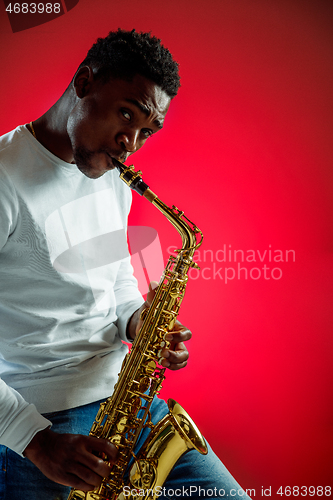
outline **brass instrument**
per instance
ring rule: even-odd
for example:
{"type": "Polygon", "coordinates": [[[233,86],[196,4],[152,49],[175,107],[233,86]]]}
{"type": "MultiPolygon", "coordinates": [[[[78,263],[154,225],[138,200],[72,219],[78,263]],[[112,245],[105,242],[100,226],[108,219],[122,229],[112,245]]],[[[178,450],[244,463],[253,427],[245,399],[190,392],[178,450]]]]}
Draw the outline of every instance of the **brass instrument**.
{"type": "Polygon", "coordinates": [[[140,498],[155,499],[174,465],[183,454],[193,448],[203,454],[207,454],[207,448],[203,437],[195,424],[181,406],[172,399],[168,399],[169,413],[155,425],[152,424],[149,410],[154,397],[159,393],[164,379],[165,368],[160,366],[162,350],[171,346],[165,337],[174,325],[183,299],[188,278],[187,273],[191,267],[199,267],[193,260],[194,251],[202,244],[202,232],[176,207],[169,208],[154,194],[142,180],[140,172],[135,172],[133,166],[127,167],[113,158],[113,162],[120,172],[120,178],[132,189],[142,195],[164,214],[182,236],[182,247],[176,256],[171,255],[157,289],[152,303],[149,309],[145,309],[142,316],[143,323],[130,351],[126,356],[113,395],[101,404],[89,435],[110,440],[119,449],[117,460],[113,465],[110,475],[103,479],[100,486],[89,492],[72,489],[67,500],[131,500],[137,496],[137,490],[145,490],[140,492],[140,498]],[[142,430],[147,427],[151,430],[138,455],[134,455],[134,447],[142,430]],[[124,475],[131,459],[135,459],[129,473],[129,479],[125,482],[124,475]]]}

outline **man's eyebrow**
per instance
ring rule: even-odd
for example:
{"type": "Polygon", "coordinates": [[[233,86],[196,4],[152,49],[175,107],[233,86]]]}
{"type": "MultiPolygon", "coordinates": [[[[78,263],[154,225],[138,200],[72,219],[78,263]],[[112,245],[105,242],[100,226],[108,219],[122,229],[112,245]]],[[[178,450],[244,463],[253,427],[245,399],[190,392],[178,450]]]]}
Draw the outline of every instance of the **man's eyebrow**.
{"type": "MultiPolygon", "coordinates": [[[[150,112],[149,108],[135,99],[128,98],[126,101],[133,104],[134,105],[143,113],[147,116],[151,115],[150,114],[150,112]]],[[[163,127],[162,123],[157,119],[156,120],[155,118],[154,123],[159,129],[162,129],[163,127]]]]}

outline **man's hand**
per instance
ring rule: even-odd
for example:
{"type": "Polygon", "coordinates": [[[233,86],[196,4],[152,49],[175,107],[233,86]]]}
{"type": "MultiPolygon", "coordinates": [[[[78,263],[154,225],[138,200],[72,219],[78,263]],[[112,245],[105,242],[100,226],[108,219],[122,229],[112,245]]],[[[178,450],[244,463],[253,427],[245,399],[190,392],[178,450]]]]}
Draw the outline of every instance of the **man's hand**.
{"type": "Polygon", "coordinates": [[[73,434],[59,434],[54,432],[49,429],[45,429],[37,433],[24,451],[24,455],[38,467],[44,475],[53,481],[60,484],[73,487],[85,491],[89,491],[100,485],[103,478],[109,475],[110,471],[110,467],[100,458],[96,455],[104,454],[113,463],[117,455],[117,450],[113,444],[106,440],[90,436],[86,436],[73,434]]]}
{"type": "MultiPolygon", "coordinates": [[[[188,351],[184,343],[191,338],[192,334],[191,331],[184,326],[177,320],[176,321],[173,330],[165,337],[171,343],[169,349],[162,349],[161,357],[166,358],[162,361],[161,365],[172,370],[177,370],[186,366],[189,355],[188,351]]],[[[143,321],[141,318],[141,314],[143,310],[149,308],[153,300],[155,293],[154,289],[158,286],[158,282],[151,282],[149,286],[149,291],[145,303],[133,315],[128,326],[128,334],[133,340],[141,328],[143,321]]]]}

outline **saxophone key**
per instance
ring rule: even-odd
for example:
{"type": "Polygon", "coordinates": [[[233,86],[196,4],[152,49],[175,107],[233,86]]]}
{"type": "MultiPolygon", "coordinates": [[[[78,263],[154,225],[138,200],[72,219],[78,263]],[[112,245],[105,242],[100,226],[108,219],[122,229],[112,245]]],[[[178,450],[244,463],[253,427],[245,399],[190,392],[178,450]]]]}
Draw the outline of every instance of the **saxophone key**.
{"type": "Polygon", "coordinates": [[[106,401],[102,403],[101,403],[97,414],[95,418],[95,422],[101,423],[104,417],[105,413],[105,411],[106,401]]]}
{"type": "Polygon", "coordinates": [[[129,401],[124,402],[127,406],[127,410],[129,414],[131,414],[135,415],[140,408],[141,406],[141,399],[135,395],[135,396],[129,398],[129,401]]]}
{"type": "Polygon", "coordinates": [[[152,359],[150,359],[145,365],[144,367],[145,373],[149,376],[153,374],[156,368],[156,362],[152,359]]]}
{"type": "Polygon", "coordinates": [[[156,473],[156,468],[152,460],[140,460],[136,460],[132,467],[130,474],[130,482],[133,488],[142,490],[147,489],[153,485],[155,481],[156,473]]]}
{"type": "Polygon", "coordinates": [[[129,428],[128,421],[129,420],[128,417],[124,417],[126,416],[122,417],[121,417],[116,424],[116,427],[119,433],[122,433],[129,428]]]}
{"type": "Polygon", "coordinates": [[[146,308],[145,310],[144,308],[140,315],[140,319],[144,321],[148,313],[148,309],[146,308]]]}
{"type": "Polygon", "coordinates": [[[136,389],[140,394],[145,393],[148,389],[150,385],[150,380],[148,376],[143,376],[139,381],[135,381],[136,385],[136,389]]]}
{"type": "Polygon", "coordinates": [[[119,446],[122,445],[125,439],[123,435],[121,434],[115,434],[109,438],[109,441],[115,445],[115,446],[119,446]]]}
{"type": "Polygon", "coordinates": [[[164,349],[168,349],[170,345],[170,342],[163,342],[163,346],[161,343],[161,348],[157,353],[157,355],[159,360],[158,362],[160,366],[161,364],[161,360],[166,359],[163,355],[162,357],[162,351],[163,353],[164,349]]]}

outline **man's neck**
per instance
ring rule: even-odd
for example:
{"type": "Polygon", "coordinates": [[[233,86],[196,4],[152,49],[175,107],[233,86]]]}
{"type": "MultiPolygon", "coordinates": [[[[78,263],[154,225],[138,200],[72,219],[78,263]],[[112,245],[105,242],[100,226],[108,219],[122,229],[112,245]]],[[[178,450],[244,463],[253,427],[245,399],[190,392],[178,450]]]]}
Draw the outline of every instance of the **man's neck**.
{"type": "Polygon", "coordinates": [[[33,126],[37,140],[47,149],[57,157],[69,163],[73,162],[73,156],[71,144],[67,131],[67,123],[69,114],[73,106],[73,102],[67,90],[56,103],[43,115],[33,122],[33,126]]]}

